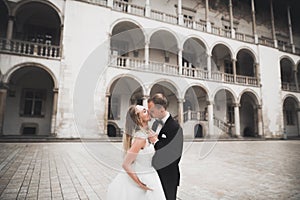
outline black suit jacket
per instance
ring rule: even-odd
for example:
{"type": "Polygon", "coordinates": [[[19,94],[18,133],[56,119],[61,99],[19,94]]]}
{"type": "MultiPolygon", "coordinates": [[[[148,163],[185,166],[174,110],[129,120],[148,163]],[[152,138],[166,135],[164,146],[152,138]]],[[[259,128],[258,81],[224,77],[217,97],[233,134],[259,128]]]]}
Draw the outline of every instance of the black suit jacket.
{"type": "MultiPolygon", "coordinates": [[[[183,133],[182,129],[178,123],[173,119],[171,115],[166,121],[166,122],[160,131],[158,137],[159,141],[155,143],[154,147],[156,151],[153,157],[152,162],[153,167],[156,169],[163,185],[166,187],[178,187],[180,180],[180,173],[178,164],[179,164],[181,158],[183,146],[183,133]]],[[[157,122],[153,123],[153,128],[157,129],[157,122]]]]}

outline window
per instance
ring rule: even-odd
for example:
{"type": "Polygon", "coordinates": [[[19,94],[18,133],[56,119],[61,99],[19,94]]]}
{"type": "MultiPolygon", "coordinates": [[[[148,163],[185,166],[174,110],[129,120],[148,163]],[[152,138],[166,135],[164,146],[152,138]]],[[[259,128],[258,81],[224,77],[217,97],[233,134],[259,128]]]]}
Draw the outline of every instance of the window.
{"type": "Polygon", "coordinates": [[[294,120],[293,111],[291,110],[287,110],[285,111],[286,117],[286,121],[287,125],[295,125],[294,120]]]}
{"type": "Polygon", "coordinates": [[[20,113],[22,116],[33,117],[43,117],[44,115],[45,104],[46,92],[45,90],[31,89],[24,89],[22,93],[21,102],[21,107],[20,113]]]}
{"type": "Polygon", "coordinates": [[[229,74],[233,74],[233,69],[232,62],[228,60],[225,60],[224,63],[225,69],[225,73],[229,74]]]}

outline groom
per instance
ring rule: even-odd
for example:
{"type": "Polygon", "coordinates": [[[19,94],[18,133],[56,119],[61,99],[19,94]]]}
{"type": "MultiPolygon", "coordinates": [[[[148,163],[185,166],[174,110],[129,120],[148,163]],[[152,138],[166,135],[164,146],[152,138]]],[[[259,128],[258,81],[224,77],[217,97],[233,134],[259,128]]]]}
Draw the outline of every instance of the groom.
{"type": "Polygon", "coordinates": [[[183,144],[183,132],[180,126],[173,118],[167,110],[168,102],[166,98],[163,94],[156,94],[148,100],[148,107],[151,117],[156,118],[156,120],[153,124],[152,128],[158,135],[153,136],[149,138],[154,147],[156,151],[153,157],[152,162],[153,167],[157,170],[159,176],[164,190],[165,195],[167,200],[176,200],[177,186],[179,186],[180,176],[179,166],[178,165],[182,154],[183,144]]]}

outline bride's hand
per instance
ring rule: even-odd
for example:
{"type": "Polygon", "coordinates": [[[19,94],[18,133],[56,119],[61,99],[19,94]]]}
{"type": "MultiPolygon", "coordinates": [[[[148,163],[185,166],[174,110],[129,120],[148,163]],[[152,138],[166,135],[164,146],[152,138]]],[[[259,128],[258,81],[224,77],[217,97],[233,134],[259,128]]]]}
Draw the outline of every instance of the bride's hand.
{"type": "Polygon", "coordinates": [[[147,191],[148,190],[152,191],[153,189],[150,188],[145,184],[141,182],[139,185],[142,189],[147,191]]]}

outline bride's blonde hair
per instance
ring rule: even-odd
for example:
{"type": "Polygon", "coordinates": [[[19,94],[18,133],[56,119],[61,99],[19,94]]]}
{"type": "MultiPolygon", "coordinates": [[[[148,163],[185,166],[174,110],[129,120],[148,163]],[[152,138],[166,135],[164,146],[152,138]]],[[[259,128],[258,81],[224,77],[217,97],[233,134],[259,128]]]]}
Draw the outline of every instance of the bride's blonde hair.
{"type": "Polygon", "coordinates": [[[125,133],[123,135],[123,146],[125,154],[129,149],[130,149],[132,141],[133,135],[136,131],[140,130],[141,122],[139,116],[139,114],[136,109],[136,105],[131,105],[128,110],[127,114],[126,115],[125,129],[125,133]]]}

